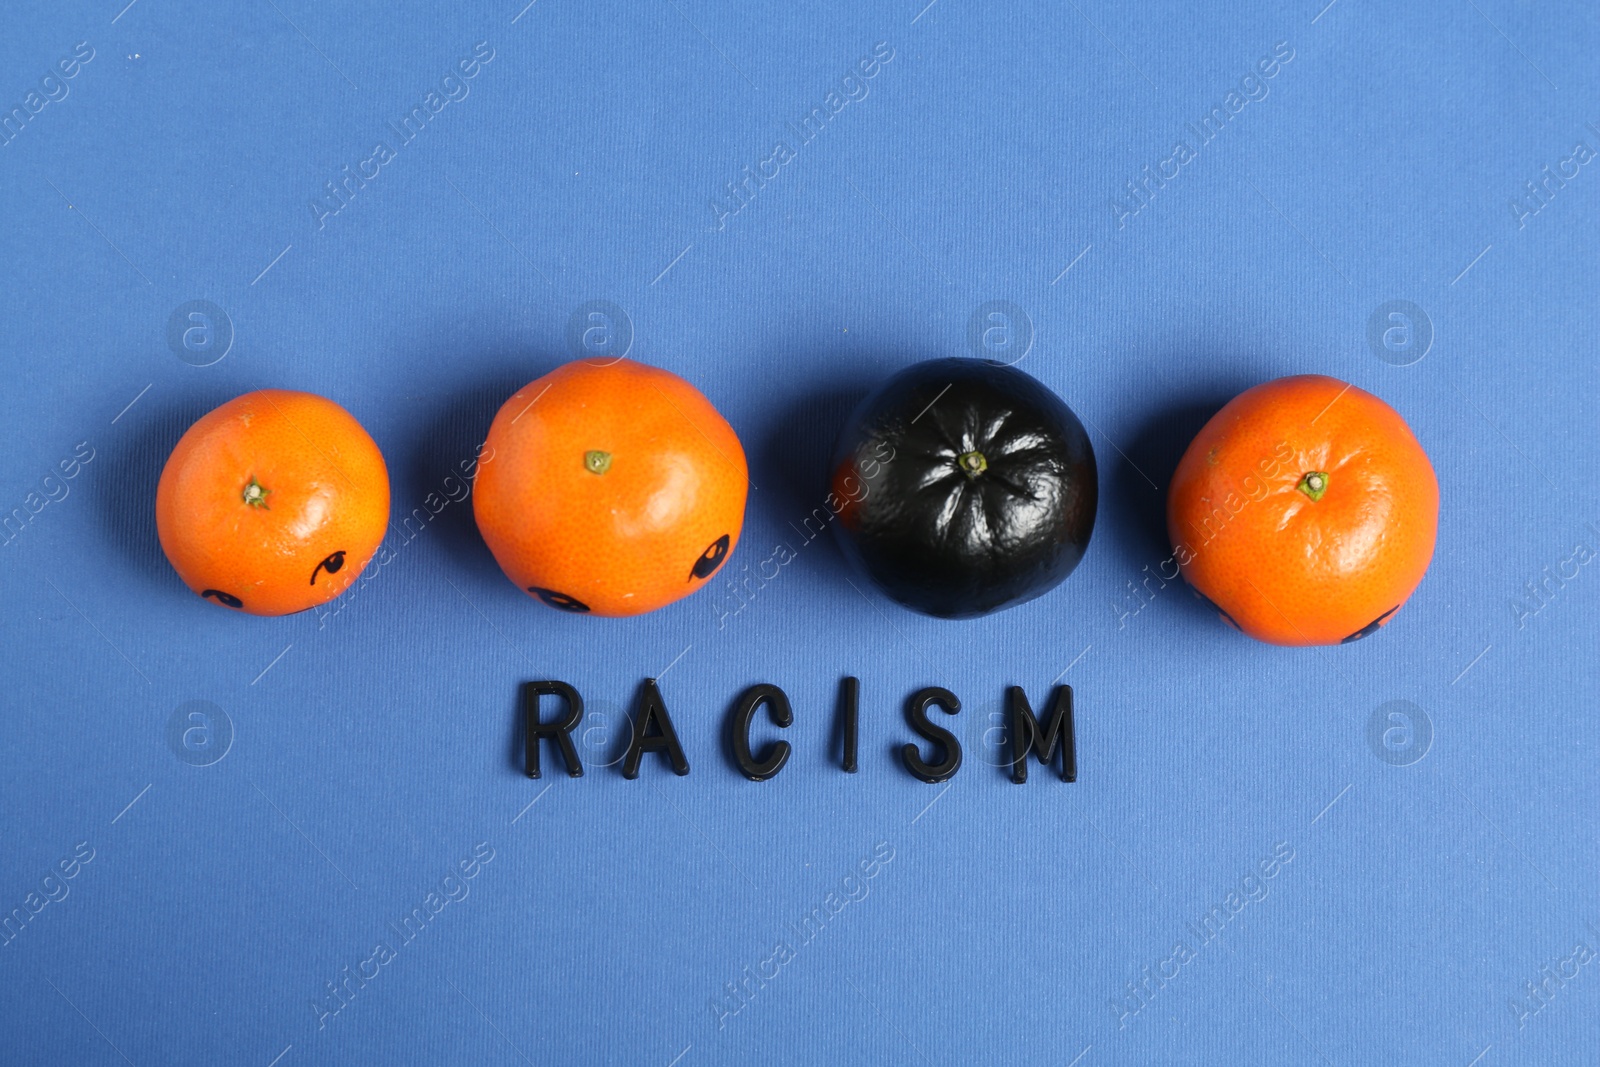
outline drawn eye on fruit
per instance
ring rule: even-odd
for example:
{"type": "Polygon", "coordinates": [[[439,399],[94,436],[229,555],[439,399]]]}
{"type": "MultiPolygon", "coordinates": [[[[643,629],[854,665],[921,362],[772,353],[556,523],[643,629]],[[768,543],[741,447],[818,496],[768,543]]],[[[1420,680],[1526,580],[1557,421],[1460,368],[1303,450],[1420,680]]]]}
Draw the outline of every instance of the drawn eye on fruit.
{"type": "MultiPolygon", "coordinates": [[[[1219,618],[1235,630],[1242,630],[1234,619],[1207,596],[1197,588],[1191,586],[1191,591],[1195,597],[1217,614],[1219,618]]],[[[1355,640],[1354,636],[1347,640],[1355,640]]]]}
{"type": "Polygon", "coordinates": [[[1400,415],[1383,400],[1353,385],[1323,375],[1298,375],[1260,384],[1236,396],[1200,430],[1177,465],[1168,494],[1168,531],[1183,578],[1244,634],[1275,645],[1296,646],[1347,644],[1368,637],[1390,623],[1424,577],[1436,545],[1440,486],[1424,449],[1400,415]]]}
{"type": "Polygon", "coordinates": [[[318,572],[323,571],[330,575],[334,575],[340,571],[344,564],[346,551],[340,550],[333,553],[317,564],[312,573],[310,584],[315,584],[318,572]]]}
{"type": "Polygon", "coordinates": [[[1387,611],[1361,629],[1342,639],[1340,643],[1345,644],[1351,643],[1376,633],[1385,623],[1392,614],[1399,610],[1397,606],[1387,611]]]}
{"type": "Polygon", "coordinates": [[[243,394],[203,415],[185,432],[166,461],[156,491],[156,527],[162,550],[186,586],[203,597],[253,615],[282,617],[330,602],[368,565],[387,529],[390,499],[388,474],[379,448],[354,417],[333,401],[304,392],[270,389],[243,394]],[[248,602],[218,586],[248,589],[248,602]],[[338,573],[344,581],[318,579],[338,573]],[[344,546],[329,555],[327,544],[344,546]]]}
{"type": "Polygon", "coordinates": [[[732,427],[695,386],[672,373],[627,359],[569,362],[525,386],[505,402],[490,425],[483,450],[495,458],[476,467],[471,500],[477,527],[498,565],[516,587],[561,610],[601,617],[628,617],[653,611],[693,594],[738,548],[749,481],[745,453],[732,427]],[[557,590],[582,589],[582,602],[557,590]],[[708,546],[706,534],[713,529],[724,533],[708,546]]]}
{"type": "Polygon", "coordinates": [[[556,609],[576,613],[586,613],[590,611],[589,606],[572,596],[562,593],[536,586],[530,586],[528,591],[537,597],[545,604],[556,609]]]}
{"type": "Polygon", "coordinates": [[[727,556],[731,536],[724,534],[711,544],[696,561],[691,570],[690,580],[709,578],[720,566],[727,556]]]}

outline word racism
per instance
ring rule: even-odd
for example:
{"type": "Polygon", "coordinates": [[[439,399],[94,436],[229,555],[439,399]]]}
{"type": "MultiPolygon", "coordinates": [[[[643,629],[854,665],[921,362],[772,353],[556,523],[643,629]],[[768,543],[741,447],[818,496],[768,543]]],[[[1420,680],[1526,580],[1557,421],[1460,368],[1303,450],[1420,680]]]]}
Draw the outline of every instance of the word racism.
{"type": "Polygon", "coordinates": [[[896,851],[886,840],[875,845],[871,854],[862,858],[839,882],[837,889],[829,891],[823,901],[806,912],[798,923],[789,922],[783,937],[776,941],[769,955],[758,961],[753,970],[746,964],[738,981],[725,983],[722,994],[708,999],[708,1005],[719,1030],[726,1028],[726,1020],[750,1005],[758,993],[781,974],[781,969],[797,958],[798,949],[810,944],[847,905],[865,900],[872,890],[869,884],[893,859],[896,851]]]}
{"type": "Polygon", "coordinates": [[[0,104],[0,147],[6,147],[19,136],[30,120],[37,116],[51,103],[58,103],[66,99],[70,92],[68,82],[79,74],[82,68],[95,58],[96,51],[88,41],[80,41],[74,46],[72,54],[58,60],[54,67],[39,79],[37,89],[28,90],[20,106],[15,105],[7,108],[0,104]]]}
{"type": "Polygon", "coordinates": [[[391,921],[389,925],[398,937],[392,946],[386,939],[377,941],[369,955],[358,961],[353,969],[347,965],[342,968],[336,981],[324,981],[325,994],[310,998],[309,1004],[320,1029],[325,1029],[328,1019],[335,1017],[352,1002],[359,991],[382,973],[382,968],[398,958],[398,948],[409,944],[421,935],[450,903],[463,901],[470,893],[470,883],[496,856],[494,848],[486,841],[473,845],[470,856],[462,858],[451,872],[443,876],[435,889],[428,891],[423,900],[401,916],[398,925],[391,921]]]}
{"type": "Polygon", "coordinates": [[[796,122],[790,120],[784,124],[794,136],[794,143],[785,137],[777,140],[764,158],[759,159],[755,167],[743,165],[741,178],[725,185],[725,200],[713,195],[708,202],[715,221],[715,230],[725,229],[727,219],[741,212],[767,183],[777,178],[783,166],[798,157],[796,146],[808,144],[825,129],[830,120],[842,112],[849,103],[863,101],[869,94],[868,82],[896,57],[895,49],[886,42],[880,41],[839,79],[838,88],[828,91],[820,106],[814,106],[796,122]]]}
{"type": "MultiPolygon", "coordinates": [[[[1046,768],[1053,763],[1058,746],[1061,750],[1061,779],[1076,782],[1076,757],[1072,688],[1063,684],[1055,689],[1042,728],[1021,686],[1010,686],[1005,694],[1012,741],[1011,781],[1026,783],[1030,750],[1046,768]]],[[[572,778],[585,773],[571,737],[583,718],[584,702],[577,690],[565,682],[548,680],[524,683],[525,772],[529,778],[541,778],[540,739],[554,742],[572,778]],[[541,720],[540,701],[549,695],[565,704],[565,715],[548,723],[541,720]]],[[[763,682],[741,692],[726,725],[726,742],[738,770],[752,782],[774,778],[788,762],[793,747],[786,741],[775,741],[759,757],[751,752],[750,731],[756,710],[764,704],[774,726],[787,729],[795,719],[784,690],[763,682]]],[[[905,706],[905,720],[912,731],[935,746],[934,759],[926,761],[915,743],[906,743],[899,752],[907,770],[922,782],[937,783],[953,778],[962,765],[962,746],[954,734],[929,720],[928,708],[936,706],[952,717],[961,711],[961,703],[954,693],[939,687],[925,687],[910,695],[905,706]]],[[[621,766],[625,779],[637,779],[644,753],[664,752],[677,776],[688,775],[690,767],[656,680],[647,677],[640,688],[632,720],[632,735],[621,766]]],[[[836,721],[843,740],[842,770],[852,774],[858,770],[859,728],[859,680],[850,676],[842,679],[836,721]]]]}
{"type": "Polygon", "coordinates": [[[22,904],[0,917],[0,946],[7,946],[18,937],[27,924],[51,903],[58,903],[66,898],[70,891],[69,881],[76,877],[84,867],[95,858],[95,851],[86,840],[76,844],[71,855],[63,858],[41,878],[37,890],[28,892],[22,904]]]}
{"type": "Polygon", "coordinates": [[[309,200],[310,211],[319,231],[325,227],[326,220],[350,205],[359,190],[378,177],[382,167],[397,157],[397,148],[411,143],[433,117],[442,112],[449,103],[464,101],[470,93],[470,82],[495,58],[496,52],[485,40],[474,45],[472,56],[461,59],[441,78],[436,89],[430,89],[422,101],[412,106],[397,123],[391,120],[388,124],[396,139],[394,148],[385,140],[377,141],[366,157],[358,161],[353,171],[349,163],[341,166],[338,178],[324,183],[325,194],[309,200]]]}
{"type": "Polygon", "coordinates": [[[1135,216],[1151,203],[1157,191],[1180,175],[1182,167],[1198,157],[1199,151],[1224,130],[1233,117],[1239,115],[1248,103],[1265,101],[1270,92],[1269,81],[1277,76],[1296,56],[1292,47],[1287,40],[1275,43],[1272,55],[1260,57],[1251,73],[1244,74],[1234,90],[1228,91],[1221,104],[1215,104],[1197,123],[1191,122],[1185,125],[1186,133],[1193,135],[1193,144],[1187,135],[1175,141],[1168,156],[1142,168],[1141,176],[1127,181],[1124,188],[1126,199],[1110,198],[1107,203],[1121,230],[1135,216]]]}

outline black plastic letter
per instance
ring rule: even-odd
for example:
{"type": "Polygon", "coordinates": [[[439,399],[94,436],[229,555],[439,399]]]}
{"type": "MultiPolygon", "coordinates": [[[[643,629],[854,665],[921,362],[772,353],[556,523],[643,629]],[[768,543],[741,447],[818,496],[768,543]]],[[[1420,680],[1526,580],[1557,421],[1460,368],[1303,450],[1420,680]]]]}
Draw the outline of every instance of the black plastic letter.
{"type": "Polygon", "coordinates": [[[681,777],[690,773],[690,768],[675,731],[674,727],[655,679],[647,678],[640,692],[633,736],[623,763],[623,776],[630,780],[638,778],[641,759],[645,752],[666,751],[671,759],[674,772],[681,777]],[[658,727],[659,733],[647,734],[652,722],[658,727]]]}
{"type": "Polygon", "coordinates": [[[842,680],[840,697],[841,703],[840,713],[843,736],[843,770],[849,773],[856,773],[858,769],[859,680],[852,676],[848,676],[842,680]]]}
{"type": "Polygon", "coordinates": [[[962,749],[959,741],[953,733],[930,722],[927,716],[928,706],[937,704],[948,714],[958,714],[961,706],[957,697],[946,688],[928,687],[915,692],[908,700],[905,712],[907,722],[918,735],[941,746],[946,754],[943,761],[936,764],[929,764],[923,761],[915,744],[909,743],[902,747],[902,757],[909,771],[917,778],[928,783],[937,783],[949,779],[959,770],[962,760],[962,749]]]}
{"type": "Polygon", "coordinates": [[[755,711],[761,704],[766,704],[771,721],[780,728],[788,728],[793,722],[792,708],[785,693],[777,685],[757,684],[742,693],[729,724],[729,739],[736,762],[741,772],[752,781],[765,781],[775,776],[785,765],[791,753],[791,745],[786,741],[778,741],[771,745],[764,757],[758,761],[752,756],[749,734],[755,711]]]}
{"type": "Polygon", "coordinates": [[[557,743],[571,777],[581,777],[584,772],[578,754],[570,736],[581,720],[584,708],[582,697],[575,688],[563,682],[551,680],[524,683],[525,732],[525,772],[529,778],[541,778],[539,742],[541,738],[552,738],[557,743]],[[544,694],[560,697],[567,705],[567,715],[558,721],[547,723],[540,722],[540,699],[544,694]]]}
{"type": "Polygon", "coordinates": [[[1030,748],[1047,768],[1052,761],[1058,741],[1062,750],[1061,779],[1068,783],[1076,781],[1076,762],[1072,688],[1064,684],[1057,687],[1052,699],[1045,726],[1042,730],[1021,686],[1010,686],[1006,692],[1013,752],[1011,780],[1018,785],[1027,781],[1030,748]]]}

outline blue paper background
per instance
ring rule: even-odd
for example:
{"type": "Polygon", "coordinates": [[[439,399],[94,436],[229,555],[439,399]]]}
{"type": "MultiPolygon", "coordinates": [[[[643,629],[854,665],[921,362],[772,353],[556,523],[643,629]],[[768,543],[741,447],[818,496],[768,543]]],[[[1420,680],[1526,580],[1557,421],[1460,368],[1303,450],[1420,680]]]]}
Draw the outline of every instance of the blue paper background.
{"type": "Polygon", "coordinates": [[[0,949],[0,1059],[7,1063],[843,1063],[1539,1064],[1593,1057],[1600,1035],[1600,853],[1595,817],[1596,630],[1600,551],[1595,346],[1600,163],[1590,162],[1521,219],[1509,204],[1582,143],[1600,150],[1600,17],[1583,4],[1326,2],[748,5],[694,0],[441,4],[28,2],[5,7],[0,105],[11,109],[81,40],[95,57],[0,150],[1,509],[32,517],[0,550],[4,728],[0,732],[0,914],[9,914],[80,841],[94,857],[0,949]],[[731,581],[787,543],[798,555],[740,611],[725,584],[635,621],[570,618],[542,608],[503,580],[461,502],[402,526],[470,455],[504,397],[571,355],[568,320],[588,300],[609,300],[631,319],[634,355],[694,380],[742,434],[755,486],[731,581]],[[908,361],[969,352],[969,319],[991,299],[1022,309],[1034,339],[1020,366],[1058,391],[1091,426],[1104,484],[1098,533],[1075,577],[1042,600],[978,622],[926,620],[853,588],[831,536],[805,544],[795,529],[822,500],[822,458],[851,403],[908,361]],[[1162,494],[1185,441],[1228,396],[1255,382],[1298,371],[1334,374],[1387,398],[1434,457],[1444,499],[1437,556],[1418,594],[1378,638],[1330,650],[1270,649],[1227,630],[1176,585],[1132,591],[1164,558],[1162,494]],[[151,503],[161,462],[191,420],[241,391],[269,386],[314,390],[346,405],[384,448],[394,486],[393,559],[330,612],[269,620],[233,616],[187,594],[159,553],[151,503]],[[982,748],[1006,684],[1025,684],[1039,706],[1058,677],[1077,690],[1080,782],[1010,785],[982,748]],[[565,678],[588,697],[587,777],[526,780],[517,762],[518,683],[565,678]],[[759,680],[783,685],[796,706],[791,765],[771,783],[746,783],[722,754],[722,722],[737,691],[759,680]],[[897,762],[905,695],[930,683],[959,693],[968,764],[947,788],[917,783],[897,762]],[[633,783],[603,765],[640,678],[658,673],[694,770],[680,780],[656,757],[633,783]],[[494,58],[335,215],[310,206],[479,42],[494,58]],[[1281,42],[1294,56],[1136,215],[1109,206],[1281,42]],[[219,362],[168,344],[169,316],[196,298],[223,308],[235,336],[219,362]],[[809,144],[788,130],[881,41],[894,55],[809,144]],[[1368,319],[1388,300],[1414,301],[1433,327],[1425,358],[1369,344],[1368,319]],[[828,750],[837,683],[862,676],[862,772],[845,776],[828,750]],[[894,856],[808,944],[790,930],[881,841],[894,856]],[[393,929],[482,841],[495,858],[408,944],[393,929]],[[1188,929],[1282,843],[1294,856],[1207,944],[1188,929]],[[722,223],[711,203],[782,138],[795,156],[722,223]],[[333,1016],[311,1006],[383,939],[397,954],[333,1016]],[[796,953],[732,1015],[710,1006],[787,937],[796,953]],[[169,719],[204,700],[220,762],[168,741],[169,719]],[[1368,723],[1389,700],[1411,701],[1413,731],[1371,744],[1368,723]],[[1183,941],[1193,954],[1144,1004],[1123,999],[1183,941]],[[83,441],[94,456],[70,481],[44,479],[83,441]]]}

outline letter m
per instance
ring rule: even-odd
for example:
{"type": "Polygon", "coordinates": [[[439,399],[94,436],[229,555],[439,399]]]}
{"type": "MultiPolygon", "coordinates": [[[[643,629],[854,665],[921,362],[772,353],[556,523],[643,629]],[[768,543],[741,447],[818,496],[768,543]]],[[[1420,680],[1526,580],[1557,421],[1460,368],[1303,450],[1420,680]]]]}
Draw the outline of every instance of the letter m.
{"type": "Polygon", "coordinates": [[[1025,692],[1020,686],[1008,687],[1007,699],[1013,756],[1012,763],[1012,781],[1019,784],[1027,782],[1030,749],[1047,768],[1052,762],[1058,745],[1061,749],[1061,779],[1066,782],[1076,782],[1076,762],[1072,688],[1064,684],[1056,687],[1043,728],[1036,719],[1025,692]]]}

